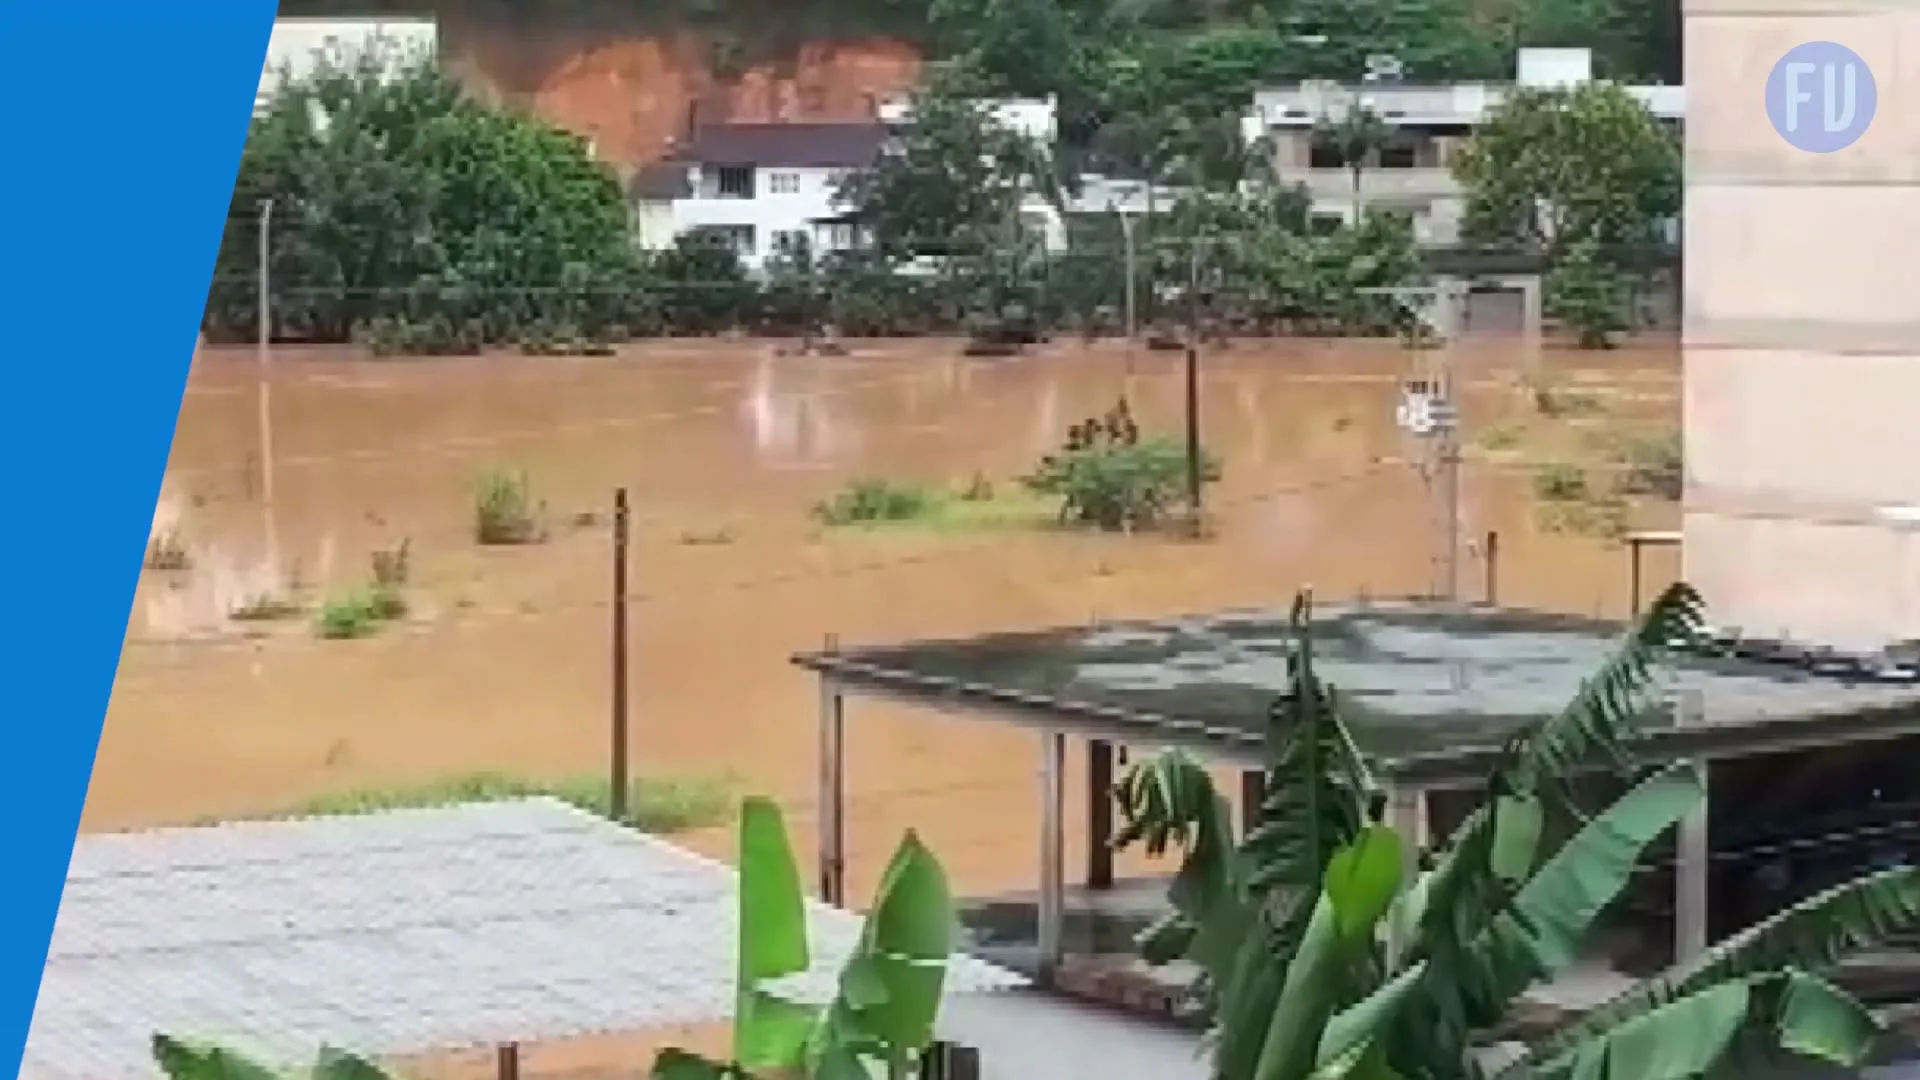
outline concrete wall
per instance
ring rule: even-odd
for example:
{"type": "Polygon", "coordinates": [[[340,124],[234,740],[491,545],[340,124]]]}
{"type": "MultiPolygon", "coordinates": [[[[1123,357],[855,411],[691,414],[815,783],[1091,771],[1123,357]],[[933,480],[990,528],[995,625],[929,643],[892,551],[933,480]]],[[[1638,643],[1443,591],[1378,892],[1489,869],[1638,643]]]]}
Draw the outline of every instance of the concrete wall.
{"type": "Polygon", "coordinates": [[[1911,0],[1685,0],[1688,195],[1685,213],[1685,419],[1688,478],[1685,520],[1685,573],[1706,595],[1720,622],[1754,631],[1845,643],[1920,637],[1920,537],[1888,524],[1881,508],[1920,502],[1920,162],[1920,7],[1911,0]],[[1772,65],[1791,47],[1816,39],[1840,42],[1861,55],[1876,76],[1879,107],[1871,129],[1853,147],[1824,156],[1798,152],[1773,131],[1765,113],[1763,88],[1772,65]]]}

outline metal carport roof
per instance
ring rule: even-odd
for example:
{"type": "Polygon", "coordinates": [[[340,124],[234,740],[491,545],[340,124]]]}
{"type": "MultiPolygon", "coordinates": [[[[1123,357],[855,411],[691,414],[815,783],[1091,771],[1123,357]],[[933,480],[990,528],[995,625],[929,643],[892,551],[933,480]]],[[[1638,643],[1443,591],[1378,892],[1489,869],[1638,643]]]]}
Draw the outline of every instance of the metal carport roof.
{"type": "MultiPolygon", "coordinates": [[[[155,1031],[215,1040],[276,1063],[305,1064],[322,1043],[382,1057],[722,1021],[732,1014],[736,874],[728,867],[549,799],[82,837],[75,847],[21,1073],[28,1080],[115,1080],[154,1077],[147,1046],[155,1031]]],[[[814,903],[809,911],[817,966],[791,987],[799,997],[824,1000],[859,931],[857,916],[814,903]]],[[[971,958],[955,958],[950,994],[1017,988],[1024,979],[971,958]]]]}

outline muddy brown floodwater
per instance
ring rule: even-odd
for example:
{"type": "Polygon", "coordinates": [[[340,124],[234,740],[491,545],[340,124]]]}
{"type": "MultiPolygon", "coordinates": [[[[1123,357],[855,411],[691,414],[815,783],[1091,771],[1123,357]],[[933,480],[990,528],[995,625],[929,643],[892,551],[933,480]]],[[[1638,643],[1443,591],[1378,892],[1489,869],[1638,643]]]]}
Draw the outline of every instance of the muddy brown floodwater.
{"type": "MultiPolygon", "coordinates": [[[[221,614],[259,575],[266,547],[253,365],[248,354],[202,351],[181,411],[159,515],[178,522],[195,553],[189,574],[145,576],[134,608],[84,818],[93,831],[261,811],[337,789],[419,782],[480,769],[553,777],[597,771],[605,755],[608,706],[608,504],[617,485],[631,489],[636,512],[633,688],[635,768],[649,774],[722,774],[785,800],[803,843],[812,846],[815,692],[786,658],[834,633],[856,643],[1284,601],[1303,582],[1325,596],[1419,592],[1431,579],[1431,505],[1391,418],[1397,385],[1415,356],[1389,343],[1247,342],[1203,357],[1205,440],[1225,461],[1225,480],[1211,492],[1218,536],[1203,543],[1008,530],[821,530],[807,508],[857,475],[959,485],[978,473],[1006,486],[1079,419],[1127,393],[1146,429],[1179,431],[1183,381],[1179,356],[1066,344],[1014,360],[963,361],[951,342],[869,343],[845,358],[782,358],[765,342],[648,344],[604,360],[501,358],[393,363],[288,349],[277,352],[273,388],[273,529],[283,565],[315,587],[362,578],[371,549],[410,538],[420,619],[364,641],[316,641],[302,622],[257,641],[237,638],[221,614]],[[472,483],[490,465],[523,468],[561,525],[546,545],[481,551],[472,543],[472,483]]],[[[1491,340],[1456,346],[1468,433],[1503,430],[1500,453],[1471,452],[1463,491],[1468,538],[1500,532],[1502,600],[1537,607],[1618,614],[1626,604],[1624,558],[1608,541],[1539,528],[1525,459],[1570,454],[1599,427],[1673,424],[1678,416],[1677,351],[1670,342],[1600,354],[1524,351],[1491,340]],[[1529,388],[1578,387],[1585,416],[1542,416],[1529,388]]],[[[850,889],[863,896],[902,827],[918,827],[967,891],[1029,886],[1034,874],[1036,756],[1030,734],[856,700],[849,716],[850,889]]],[[[1671,507],[1638,507],[1636,525],[1670,526],[1671,507]]],[[[727,837],[709,831],[695,845],[723,852],[727,837]]],[[[1471,558],[1462,577],[1476,589],[1481,567],[1471,558]]]]}

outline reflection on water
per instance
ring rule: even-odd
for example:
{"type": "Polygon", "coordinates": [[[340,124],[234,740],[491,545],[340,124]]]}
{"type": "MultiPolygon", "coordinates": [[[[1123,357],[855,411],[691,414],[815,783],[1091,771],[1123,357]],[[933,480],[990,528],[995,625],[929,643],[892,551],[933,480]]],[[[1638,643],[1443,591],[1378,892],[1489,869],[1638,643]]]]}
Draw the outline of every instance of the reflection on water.
{"type": "Polygon", "coordinates": [[[740,412],[750,429],[757,459],[779,467],[824,466],[854,451],[857,439],[839,423],[827,396],[818,389],[816,371],[782,372],[782,357],[766,356],[756,364],[752,377],[743,389],[740,412]],[[797,387],[782,385],[783,373],[789,381],[811,384],[797,387]]]}
{"type": "MultiPolygon", "coordinates": [[[[274,371],[275,531],[286,560],[265,560],[265,513],[247,479],[257,444],[252,355],[206,349],[195,366],[171,453],[169,499],[155,510],[155,528],[179,526],[194,552],[192,571],[143,580],[85,812],[91,829],[277,806],[314,791],[430,779],[465,770],[602,775],[609,703],[608,498],[624,486],[636,505],[631,616],[634,768],[639,773],[732,773],[744,787],[788,799],[797,832],[810,828],[817,692],[785,659],[833,634],[852,644],[1281,602],[1304,582],[1326,598],[1423,590],[1430,580],[1431,504],[1411,468],[1395,462],[1394,391],[1409,359],[1391,343],[1247,343],[1203,357],[1204,442],[1224,462],[1224,481],[1208,496],[1218,535],[1204,544],[993,529],[821,530],[807,509],[857,473],[946,485],[980,474],[1003,490],[1079,418],[1104,412],[1124,390],[1145,431],[1178,435],[1185,409],[1181,357],[1113,347],[1049,346],[1015,362],[967,362],[952,342],[855,343],[848,358],[777,357],[765,343],[705,341],[630,348],[615,358],[562,363],[511,356],[405,364],[289,349],[274,371]],[[356,642],[317,642],[306,616],[267,628],[231,625],[230,609],[292,577],[317,596],[364,582],[370,552],[410,538],[419,624],[356,642]],[[556,528],[548,544],[481,549],[474,545],[474,477],[494,467],[524,469],[556,528]],[[260,643],[203,644],[199,637],[249,630],[266,635],[260,643]]],[[[1029,734],[860,701],[849,724],[851,890],[867,892],[903,826],[918,827],[965,890],[1031,886],[1036,753],[1029,734]]],[[[1502,531],[1502,590],[1513,603],[1581,612],[1625,605],[1622,557],[1600,541],[1535,528],[1524,467],[1470,467],[1467,529],[1502,531]]],[[[1606,391],[1608,415],[1658,422],[1678,415],[1675,349],[1554,355],[1585,390],[1606,391]]],[[[1537,417],[1513,378],[1521,360],[1492,346],[1462,352],[1469,429],[1527,422],[1547,455],[1581,453],[1591,432],[1537,417]]],[[[1649,589],[1667,563],[1649,560],[1649,589]]]]}

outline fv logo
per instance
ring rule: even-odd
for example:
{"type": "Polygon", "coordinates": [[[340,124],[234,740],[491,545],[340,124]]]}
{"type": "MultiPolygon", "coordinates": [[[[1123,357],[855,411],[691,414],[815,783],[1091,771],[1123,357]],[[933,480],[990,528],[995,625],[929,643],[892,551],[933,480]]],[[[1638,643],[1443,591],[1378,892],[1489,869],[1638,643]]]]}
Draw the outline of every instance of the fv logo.
{"type": "Polygon", "coordinates": [[[1842,150],[1858,141],[1870,127],[1878,103],[1875,79],[1864,61],[1848,47],[1827,40],[1801,44],[1790,50],[1774,66],[1765,85],[1765,102],[1768,116],[1776,131],[1793,147],[1809,153],[1827,154],[1842,150]]]}

